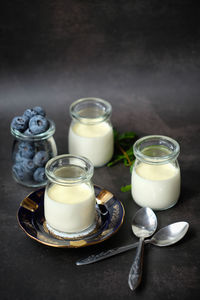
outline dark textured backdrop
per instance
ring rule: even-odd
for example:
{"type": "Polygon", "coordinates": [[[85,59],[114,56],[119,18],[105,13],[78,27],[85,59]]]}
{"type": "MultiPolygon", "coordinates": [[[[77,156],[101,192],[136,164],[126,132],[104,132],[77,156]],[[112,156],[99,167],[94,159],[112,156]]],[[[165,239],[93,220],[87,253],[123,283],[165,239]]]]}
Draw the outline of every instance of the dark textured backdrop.
{"type": "Polygon", "coordinates": [[[135,239],[131,233],[130,224],[132,216],[139,207],[133,203],[130,193],[122,194],[119,186],[130,182],[130,172],[121,165],[109,169],[105,167],[95,171],[94,181],[112,191],[124,204],[126,211],[125,222],[119,232],[109,240],[99,245],[77,250],[55,249],[40,245],[26,237],[19,228],[16,219],[16,212],[22,199],[30,190],[17,185],[13,180],[10,173],[11,163],[10,155],[12,140],[9,130],[9,124],[13,116],[21,114],[26,108],[41,104],[56,123],[57,130],[55,136],[59,153],[67,153],[67,136],[70,119],[68,111],[70,103],[79,98],[90,96],[100,97],[109,100],[113,107],[112,123],[120,131],[133,130],[140,136],[150,134],[161,134],[168,135],[178,140],[181,146],[180,164],[182,171],[182,193],[178,204],[172,209],[157,214],[160,227],[179,220],[187,220],[190,224],[190,231],[181,243],[168,248],[146,247],[145,256],[144,275],[141,287],[134,295],[139,299],[198,299],[200,292],[199,284],[200,280],[199,238],[200,216],[199,168],[200,148],[200,91],[199,87],[200,69],[199,11],[195,1],[183,0],[165,1],[151,0],[103,1],[75,0],[13,1],[7,0],[0,3],[0,132],[1,144],[0,148],[1,186],[0,213],[0,255],[1,259],[0,276],[0,299],[7,299],[112,299],[132,299],[134,296],[128,288],[127,279],[130,266],[134,255],[133,251],[91,266],[79,268],[75,267],[75,261],[79,258],[99,250],[126,244],[135,239]]]}

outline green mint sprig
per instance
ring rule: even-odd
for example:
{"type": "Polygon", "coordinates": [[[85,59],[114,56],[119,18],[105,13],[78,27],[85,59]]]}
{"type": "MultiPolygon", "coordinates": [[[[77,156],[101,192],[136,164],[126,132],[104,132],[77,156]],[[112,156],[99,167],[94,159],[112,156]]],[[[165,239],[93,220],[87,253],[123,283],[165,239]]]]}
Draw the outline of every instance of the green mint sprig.
{"type": "Polygon", "coordinates": [[[130,185],[126,185],[121,187],[120,190],[123,192],[127,192],[131,190],[131,183],[130,185]]]}
{"type": "MultiPolygon", "coordinates": [[[[133,144],[136,138],[136,134],[133,132],[128,132],[121,134],[115,129],[114,130],[114,154],[111,161],[106,166],[110,167],[122,161],[125,166],[130,168],[130,171],[132,174],[132,170],[135,159],[133,151],[133,144]]],[[[126,192],[131,190],[131,185],[126,185],[121,187],[121,192],[126,192]]]]}

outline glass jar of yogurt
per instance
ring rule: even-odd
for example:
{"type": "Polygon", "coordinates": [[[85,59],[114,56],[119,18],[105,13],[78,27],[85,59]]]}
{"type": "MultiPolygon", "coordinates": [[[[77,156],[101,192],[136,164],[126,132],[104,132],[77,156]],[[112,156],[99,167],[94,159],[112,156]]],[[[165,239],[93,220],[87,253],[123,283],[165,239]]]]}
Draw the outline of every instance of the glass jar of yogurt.
{"type": "Polygon", "coordinates": [[[46,170],[46,175],[49,180],[45,190],[44,203],[44,212],[47,228],[58,235],[69,237],[74,237],[86,234],[93,230],[95,226],[95,211],[96,201],[94,189],[91,179],[93,175],[94,168],[92,164],[88,159],[68,154],[60,155],[50,160],[46,165],[45,172],[46,170]]]}
{"type": "Polygon", "coordinates": [[[132,196],[135,202],[140,206],[145,207],[149,207],[155,210],[164,210],[173,206],[177,203],[180,193],[180,168],[177,160],[180,150],[179,144],[171,138],[165,136],[153,135],[151,136],[147,136],[137,140],[133,147],[134,154],[136,158],[132,173],[132,196]]]}
{"type": "Polygon", "coordinates": [[[14,136],[14,140],[12,150],[12,174],[14,179],[19,183],[25,186],[32,187],[38,187],[46,185],[47,179],[45,173],[45,165],[49,159],[57,155],[57,149],[55,141],[53,136],[55,132],[55,126],[54,121],[48,120],[49,125],[48,129],[44,132],[36,135],[27,135],[11,127],[11,134],[14,136]]]}
{"type": "Polygon", "coordinates": [[[79,155],[86,157],[93,163],[94,167],[99,167],[105,165],[112,157],[114,149],[114,142],[113,129],[110,120],[112,109],[111,105],[106,101],[101,99],[95,98],[84,98],[74,102],[70,107],[70,113],[72,120],[69,130],[68,140],[69,152],[70,154],[79,155]]]}

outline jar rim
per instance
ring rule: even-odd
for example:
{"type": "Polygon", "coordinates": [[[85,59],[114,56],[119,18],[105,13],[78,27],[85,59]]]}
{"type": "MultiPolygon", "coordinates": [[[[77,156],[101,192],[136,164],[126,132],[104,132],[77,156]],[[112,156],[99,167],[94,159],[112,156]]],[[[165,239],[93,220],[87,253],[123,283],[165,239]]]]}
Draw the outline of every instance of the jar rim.
{"type": "Polygon", "coordinates": [[[152,164],[164,164],[169,162],[170,161],[177,159],[178,156],[180,152],[180,146],[178,142],[171,138],[167,136],[161,135],[149,135],[141,138],[136,141],[133,146],[133,150],[135,157],[145,163],[152,164]],[[151,156],[143,153],[142,150],[145,149],[145,144],[147,145],[146,148],[151,147],[156,147],[154,146],[163,147],[170,151],[167,155],[156,156],[151,156]],[[151,142],[153,144],[149,146],[148,146],[151,142]]]}
{"type": "Polygon", "coordinates": [[[90,180],[93,175],[94,171],[94,167],[90,160],[85,157],[68,154],[63,154],[57,156],[53,158],[48,161],[45,167],[45,173],[47,177],[50,181],[55,183],[58,184],[66,186],[78,184],[85,182],[90,180]],[[55,174],[55,171],[63,167],[62,162],[63,160],[69,161],[65,166],[74,166],[79,168],[83,170],[84,172],[80,176],[68,177],[62,177],[55,174]],[[71,161],[70,160],[74,161],[73,165],[69,163],[71,161]],[[75,161],[78,163],[80,164],[75,164],[75,161]],[[56,166],[57,163],[57,168],[56,166]]]}
{"type": "MultiPolygon", "coordinates": [[[[106,120],[111,116],[112,112],[112,108],[111,104],[107,101],[103,99],[99,98],[92,97],[88,97],[86,98],[82,98],[75,101],[71,104],[69,109],[72,119],[78,120],[80,122],[84,124],[90,125],[94,125],[98,123],[100,123],[106,120]],[[79,111],[79,109],[81,106],[82,105],[87,105],[87,104],[91,106],[96,106],[99,110],[102,113],[98,116],[93,116],[81,115],[79,111]]],[[[97,110],[94,111],[97,113],[97,110]]]]}
{"type": "Polygon", "coordinates": [[[49,124],[49,128],[44,132],[39,134],[30,136],[26,135],[23,133],[11,127],[10,128],[11,133],[15,138],[26,141],[34,141],[43,140],[48,138],[52,136],[55,132],[56,128],[55,124],[52,120],[48,119],[47,119],[49,124]]]}

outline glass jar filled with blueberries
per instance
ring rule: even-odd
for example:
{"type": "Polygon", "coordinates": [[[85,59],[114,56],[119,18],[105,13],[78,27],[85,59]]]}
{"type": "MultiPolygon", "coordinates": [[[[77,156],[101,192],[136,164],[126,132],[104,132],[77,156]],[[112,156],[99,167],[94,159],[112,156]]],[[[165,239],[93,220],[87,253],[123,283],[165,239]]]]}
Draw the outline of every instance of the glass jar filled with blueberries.
{"type": "Polygon", "coordinates": [[[26,186],[31,187],[37,187],[46,185],[47,181],[45,173],[45,165],[49,159],[57,155],[57,149],[55,141],[53,137],[55,130],[55,126],[54,122],[46,118],[46,113],[41,107],[37,106],[32,109],[27,109],[22,116],[14,117],[11,123],[11,134],[15,137],[12,152],[12,173],[15,180],[19,183],[26,186]]]}

